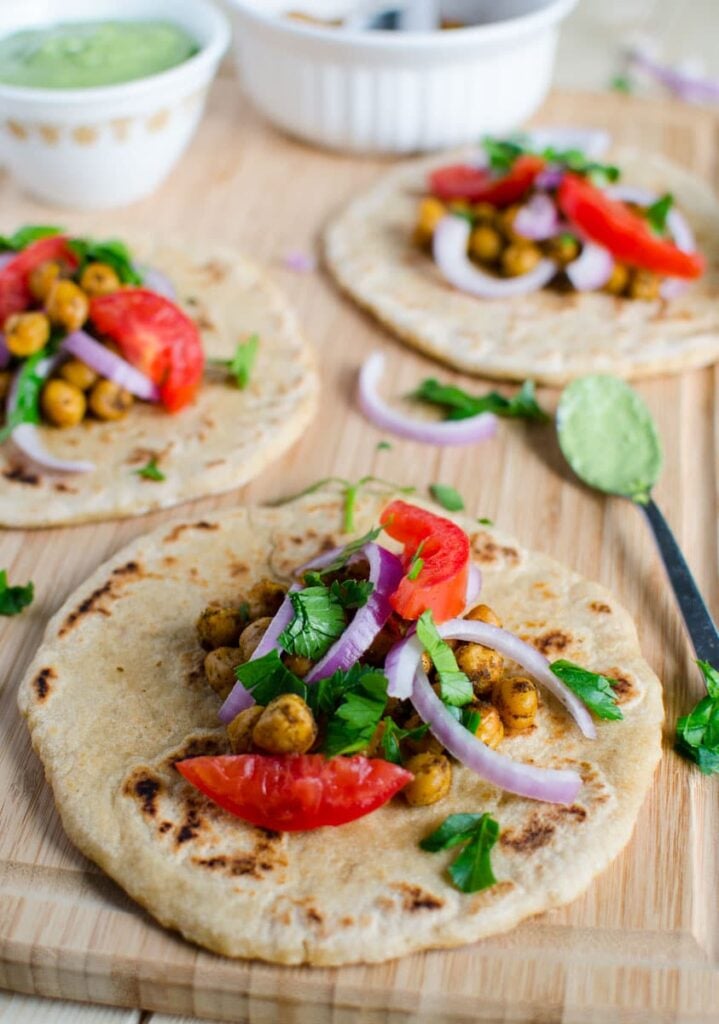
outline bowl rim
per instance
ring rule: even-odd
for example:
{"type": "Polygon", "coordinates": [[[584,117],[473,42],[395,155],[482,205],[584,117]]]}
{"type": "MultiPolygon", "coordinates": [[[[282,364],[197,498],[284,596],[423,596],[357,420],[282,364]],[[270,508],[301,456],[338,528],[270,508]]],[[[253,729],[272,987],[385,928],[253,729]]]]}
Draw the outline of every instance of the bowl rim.
{"type": "MultiPolygon", "coordinates": [[[[54,107],[70,104],[82,105],[100,103],[106,100],[130,99],[154,88],[170,87],[188,74],[219,62],[229,48],[232,34],[229,19],[211,0],[181,0],[185,8],[191,5],[207,20],[210,33],[208,39],[193,56],[166,70],[140,78],[104,86],[66,88],[47,88],[13,85],[0,82],[0,95],[4,99],[35,102],[54,107]]],[[[123,16],[120,6],[116,20],[131,20],[123,16]]]]}
{"type": "Polygon", "coordinates": [[[226,0],[234,11],[259,24],[283,34],[322,42],[327,45],[348,44],[365,50],[394,51],[399,49],[451,51],[476,43],[488,43],[507,40],[548,26],[566,17],[580,0],[550,0],[539,9],[487,24],[462,27],[448,32],[402,33],[386,30],[364,31],[316,26],[280,16],[276,13],[259,10],[255,4],[246,0],[226,0]]]}

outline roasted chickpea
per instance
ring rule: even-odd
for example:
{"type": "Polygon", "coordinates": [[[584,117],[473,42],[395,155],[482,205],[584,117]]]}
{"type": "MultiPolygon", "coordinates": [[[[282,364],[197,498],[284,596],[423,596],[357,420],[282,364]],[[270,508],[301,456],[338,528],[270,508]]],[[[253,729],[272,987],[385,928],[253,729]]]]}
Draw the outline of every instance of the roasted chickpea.
{"type": "Polygon", "coordinates": [[[414,775],[414,779],[406,785],[402,791],[408,803],[413,806],[425,806],[433,804],[444,798],[450,790],[452,778],[451,764],[446,756],[430,752],[426,752],[413,755],[403,766],[414,775]]]}
{"type": "Polygon", "coordinates": [[[520,242],[513,242],[503,250],[501,257],[501,266],[504,273],[509,277],[520,276],[532,270],[539,262],[541,258],[541,253],[538,247],[532,243],[520,242]]]}
{"type": "Polygon", "coordinates": [[[59,279],[52,287],[46,299],[46,311],[52,323],[71,331],[79,329],[87,320],[89,309],[88,297],[77,284],[70,280],[59,279]]]}
{"type": "Polygon", "coordinates": [[[240,635],[239,646],[241,654],[241,660],[243,663],[249,660],[263,637],[272,619],[271,617],[262,617],[246,626],[240,635]]]}
{"type": "Polygon", "coordinates": [[[50,325],[47,317],[42,312],[29,312],[15,314],[7,318],[4,325],[4,330],[7,347],[12,354],[24,358],[32,355],[41,350],[46,344],[50,335],[50,325]]]}
{"type": "Polygon", "coordinates": [[[536,685],[529,678],[522,676],[506,677],[496,683],[493,689],[493,701],[502,719],[503,724],[508,730],[517,731],[523,731],[529,729],[534,723],[536,716],[538,704],[538,697],[536,685]]]}
{"type": "Polygon", "coordinates": [[[610,277],[604,286],[604,291],[619,296],[623,294],[628,283],[629,277],[629,272],[627,267],[623,263],[616,262],[613,267],[610,277]]]}
{"type": "Polygon", "coordinates": [[[475,733],[478,739],[494,750],[504,738],[504,726],[501,718],[497,710],[490,702],[477,702],[470,705],[470,709],[479,712],[481,719],[475,733]]]}
{"type": "Polygon", "coordinates": [[[196,626],[199,640],[202,646],[209,651],[221,647],[237,647],[240,635],[248,618],[239,609],[214,603],[206,607],[199,616],[196,626]]]}
{"type": "Polygon", "coordinates": [[[489,648],[477,643],[470,642],[461,644],[457,649],[455,653],[458,666],[469,678],[477,695],[487,695],[495,682],[501,679],[504,671],[504,660],[501,654],[489,648]]]}
{"type": "Polygon", "coordinates": [[[447,214],[447,209],[441,200],[431,196],[423,198],[419,206],[418,217],[414,233],[414,240],[417,245],[426,246],[430,243],[438,223],[447,214]]]}
{"type": "Polygon", "coordinates": [[[231,721],[227,727],[228,736],[233,754],[249,753],[253,748],[252,737],[252,731],[262,713],[265,709],[262,705],[254,705],[241,712],[231,721]]]}
{"type": "Polygon", "coordinates": [[[492,204],[485,202],[480,202],[472,204],[472,211],[475,221],[482,224],[491,224],[495,221],[497,214],[497,209],[492,204]]]}
{"type": "Polygon", "coordinates": [[[309,658],[298,655],[292,655],[286,654],[283,659],[286,668],[299,678],[304,678],[314,665],[314,662],[309,658]]]}
{"type": "Polygon", "coordinates": [[[481,224],[473,229],[470,236],[469,245],[470,255],[481,262],[491,263],[498,259],[503,247],[503,241],[498,231],[486,224],[481,224]]]}
{"type": "Polygon", "coordinates": [[[84,394],[77,388],[65,381],[57,379],[51,379],[43,388],[40,402],[43,415],[53,425],[62,428],[71,427],[81,422],[84,417],[86,409],[86,402],[84,394]]]}
{"type": "Polygon", "coordinates": [[[637,300],[650,301],[657,299],[660,295],[660,290],[661,278],[657,275],[649,271],[641,269],[637,269],[632,273],[629,285],[628,293],[630,298],[637,300]]]}
{"type": "Polygon", "coordinates": [[[500,211],[496,217],[496,223],[508,241],[512,242],[517,241],[527,241],[523,237],[518,235],[514,229],[514,222],[520,208],[520,205],[512,205],[500,211]]]}
{"type": "Polygon", "coordinates": [[[91,297],[106,295],[116,291],[122,286],[120,280],[114,269],[107,264],[99,262],[92,262],[87,265],[83,271],[80,280],[80,287],[91,297]]]}
{"type": "Polygon", "coordinates": [[[243,659],[238,648],[234,647],[220,647],[209,652],[204,659],[204,668],[208,683],[223,700],[229,695],[236,681],[234,670],[239,665],[243,663],[243,659]]]}
{"type": "Polygon", "coordinates": [[[89,396],[89,408],[97,418],[107,421],[115,421],[124,418],[133,403],[133,396],[127,391],[114,382],[107,379],[100,379],[93,386],[89,396]]]}
{"type": "Polygon", "coordinates": [[[45,261],[33,269],[30,274],[28,281],[30,292],[35,299],[40,302],[44,302],[47,298],[52,288],[61,276],[62,271],[59,263],[55,261],[45,261]]]}
{"type": "Polygon", "coordinates": [[[305,753],[313,744],[317,735],[317,727],[313,714],[309,707],[298,694],[287,693],[279,696],[270,702],[259,717],[252,731],[252,740],[255,745],[268,753],[277,754],[305,753]]]}
{"type": "Polygon", "coordinates": [[[83,391],[87,391],[98,381],[98,374],[90,367],[79,359],[73,358],[62,364],[58,371],[60,377],[83,391]]]}
{"type": "Polygon", "coordinates": [[[12,375],[10,371],[4,370],[6,371],[0,371],[0,403],[4,402],[10,389],[12,379],[12,375]]]}
{"type": "Polygon", "coordinates": [[[497,627],[501,627],[501,621],[493,610],[485,604],[479,604],[473,608],[466,614],[465,619],[472,621],[480,621],[497,627]]]}
{"type": "Polygon", "coordinates": [[[565,233],[548,240],[545,244],[545,251],[547,256],[563,266],[564,266],[576,259],[579,253],[579,243],[577,239],[570,234],[565,233]]]}
{"type": "Polygon", "coordinates": [[[266,578],[261,580],[250,588],[247,598],[249,620],[268,616],[273,617],[279,609],[286,595],[286,589],[273,580],[266,578]]]}

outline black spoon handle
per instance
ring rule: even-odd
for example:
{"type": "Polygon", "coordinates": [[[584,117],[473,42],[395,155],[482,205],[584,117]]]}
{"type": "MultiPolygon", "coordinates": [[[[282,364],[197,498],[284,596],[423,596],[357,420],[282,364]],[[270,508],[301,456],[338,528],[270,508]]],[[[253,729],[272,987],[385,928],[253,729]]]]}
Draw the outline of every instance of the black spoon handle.
{"type": "Polygon", "coordinates": [[[643,509],[653,533],[673,589],[678,604],[698,658],[709,662],[719,669],[719,633],[678,544],[662,513],[654,501],[650,499],[643,509]]]}

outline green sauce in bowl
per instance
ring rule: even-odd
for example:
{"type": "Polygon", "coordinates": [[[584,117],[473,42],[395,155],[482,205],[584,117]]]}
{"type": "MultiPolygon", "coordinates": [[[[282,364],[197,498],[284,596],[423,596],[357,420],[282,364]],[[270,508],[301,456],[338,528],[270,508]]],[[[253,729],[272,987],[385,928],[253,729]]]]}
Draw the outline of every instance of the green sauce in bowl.
{"type": "Polygon", "coordinates": [[[89,88],[120,84],[154,75],[181,64],[199,51],[198,43],[184,30],[171,22],[155,21],[95,21],[61,23],[44,28],[19,31],[0,39],[0,83],[24,87],[52,89],[68,89],[89,88]]]}

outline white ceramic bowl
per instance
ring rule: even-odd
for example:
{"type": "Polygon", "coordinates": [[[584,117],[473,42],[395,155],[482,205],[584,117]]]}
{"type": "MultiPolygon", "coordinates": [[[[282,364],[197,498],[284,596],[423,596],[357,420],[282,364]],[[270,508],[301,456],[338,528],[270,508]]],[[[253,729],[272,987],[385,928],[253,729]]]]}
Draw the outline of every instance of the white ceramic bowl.
{"type": "Polygon", "coordinates": [[[340,16],[353,6],[345,0],[229,0],[235,12],[235,51],[245,88],[260,110],[280,128],[319,145],[356,151],[409,152],[434,149],[471,142],[483,134],[514,130],[539,107],[549,88],[560,22],[578,0],[457,0],[443,8],[468,20],[480,17],[485,23],[459,29],[426,33],[360,32],[309,25],[281,16],[289,8],[321,16],[340,16]]]}
{"type": "Polygon", "coordinates": [[[149,195],[165,178],[189,142],[201,117],[207,91],[231,37],[227,20],[208,0],[61,0],[2,0],[0,7],[0,37],[24,28],[78,20],[133,19],[156,19],[172,21],[186,29],[198,42],[201,50],[186,62],[162,73],[123,84],[95,88],[59,90],[16,87],[0,83],[0,160],[29,192],[51,204],[87,209],[121,206],[149,195]]]}

